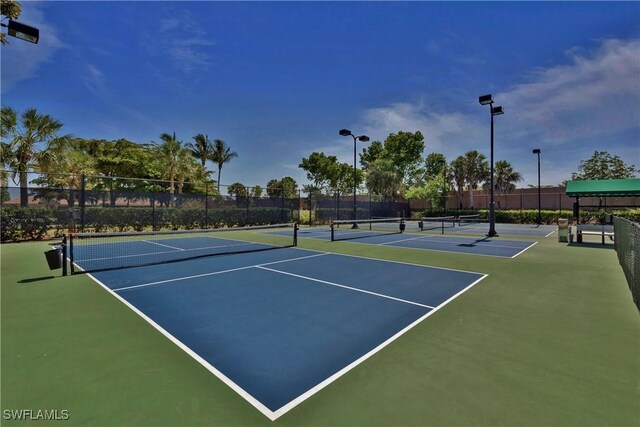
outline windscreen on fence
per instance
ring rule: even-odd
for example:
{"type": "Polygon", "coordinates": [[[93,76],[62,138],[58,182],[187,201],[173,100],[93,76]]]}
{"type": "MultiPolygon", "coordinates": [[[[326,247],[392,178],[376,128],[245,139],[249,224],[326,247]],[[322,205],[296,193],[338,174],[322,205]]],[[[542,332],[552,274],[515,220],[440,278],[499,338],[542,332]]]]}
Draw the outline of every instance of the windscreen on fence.
{"type": "Polygon", "coordinates": [[[615,216],[613,219],[615,239],[615,248],[618,258],[623,270],[634,301],[640,311],[640,224],[636,223],[624,218],[615,216]]]}

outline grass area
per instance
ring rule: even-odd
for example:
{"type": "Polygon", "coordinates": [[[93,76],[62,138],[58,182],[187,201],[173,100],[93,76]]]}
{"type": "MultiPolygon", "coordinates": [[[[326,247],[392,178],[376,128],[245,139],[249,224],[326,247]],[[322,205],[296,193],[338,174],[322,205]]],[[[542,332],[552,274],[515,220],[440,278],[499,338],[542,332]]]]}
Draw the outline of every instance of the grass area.
{"type": "MultiPolygon", "coordinates": [[[[566,246],[551,236],[515,259],[511,259],[307,239],[298,241],[305,248],[489,273],[489,277],[343,377],[272,423],[244,400],[85,275],[62,278],[48,270],[42,253],[50,247],[44,242],[1,245],[1,396],[1,409],[68,409],[70,418],[64,425],[103,426],[126,425],[154,426],[239,425],[472,425],[637,426],[640,422],[640,318],[611,245],[589,244],[566,246]]],[[[3,421],[3,425],[21,425],[25,422],[3,421]]]]}

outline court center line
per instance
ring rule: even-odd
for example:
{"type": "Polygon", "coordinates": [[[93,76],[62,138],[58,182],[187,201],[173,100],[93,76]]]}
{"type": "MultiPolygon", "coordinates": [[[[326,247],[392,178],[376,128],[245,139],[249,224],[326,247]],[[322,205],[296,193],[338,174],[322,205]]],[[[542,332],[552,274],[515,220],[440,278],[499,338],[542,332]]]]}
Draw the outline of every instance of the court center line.
{"type": "Polygon", "coordinates": [[[144,242],[148,243],[165,247],[178,250],[179,251],[185,251],[185,249],[168,245],[167,245],[160,243],[147,240],[141,240],[144,242]]]}
{"type": "Polygon", "coordinates": [[[299,278],[320,283],[342,288],[354,291],[368,294],[392,300],[398,301],[404,303],[418,306],[431,309],[434,309],[435,307],[406,300],[390,296],[361,289],[339,284],[318,279],[287,272],[273,269],[265,267],[262,265],[257,265],[256,268],[274,272],[299,278]]]}
{"type": "Polygon", "coordinates": [[[155,285],[197,278],[216,275],[226,273],[248,269],[259,267],[266,265],[271,265],[281,263],[294,261],[302,259],[310,258],[327,255],[330,253],[320,253],[318,254],[312,255],[265,263],[247,266],[231,269],[207,273],[164,280],[125,287],[111,289],[114,291],[120,291],[133,289],[155,285]]]}

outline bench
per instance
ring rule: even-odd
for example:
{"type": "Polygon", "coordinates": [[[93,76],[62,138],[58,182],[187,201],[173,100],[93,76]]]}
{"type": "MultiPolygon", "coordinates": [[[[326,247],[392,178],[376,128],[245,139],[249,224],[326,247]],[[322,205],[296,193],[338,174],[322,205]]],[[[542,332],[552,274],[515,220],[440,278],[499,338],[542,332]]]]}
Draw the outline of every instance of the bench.
{"type": "MultiPolygon", "coordinates": [[[[583,225],[578,225],[576,233],[576,242],[581,244],[583,240],[582,237],[584,235],[600,235],[602,238],[601,242],[604,246],[605,242],[605,237],[609,237],[613,240],[615,234],[612,225],[600,225],[587,224],[583,225]]],[[[573,234],[570,237],[571,242],[573,239],[573,234]]]]}

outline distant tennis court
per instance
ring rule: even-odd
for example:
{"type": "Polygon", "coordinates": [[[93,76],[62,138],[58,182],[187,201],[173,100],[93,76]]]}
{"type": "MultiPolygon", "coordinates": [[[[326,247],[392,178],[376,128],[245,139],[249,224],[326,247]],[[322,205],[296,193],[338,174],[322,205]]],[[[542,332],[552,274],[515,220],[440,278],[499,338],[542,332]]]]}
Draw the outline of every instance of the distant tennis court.
{"type": "MultiPolygon", "coordinates": [[[[189,236],[185,234],[151,242],[149,234],[140,239],[128,235],[129,243],[119,236],[85,245],[76,245],[74,252],[77,270],[104,270],[89,274],[94,280],[147,321],[270,419],[274,420],[386,346],[414,326],[483,279],[484,274],[313,251],[289,247],[184,260],[180,263],[124,268],[103,260],[115,250],[120,251],[116,262],[126,261],[124,267],[133,262],[147,261],[145,255],[168,257],[170,252],[181,258],[186,250],[223,245],[234,248],[227,237],[222,243],[218,237],[189,236]]],[[[236,244],[241,248],[246,242],[238,240],[236,244]]]]}
{"type": "MultiPolygon", "coordinates": [[[[352,230],[347,227],[334,231],[336,243],[347,242],[376,245],[440,251],[499,257],[514,258],[533,246],[537,242],[525,241],[515,241],[498,238],[451,236],[437,234],[397,233],[391,233],[387,230],[352,230]]],[[[326,228],[309,228],[299,230],[299,237],[326,240],[331,240],[331,231],[326,228]]]]}

